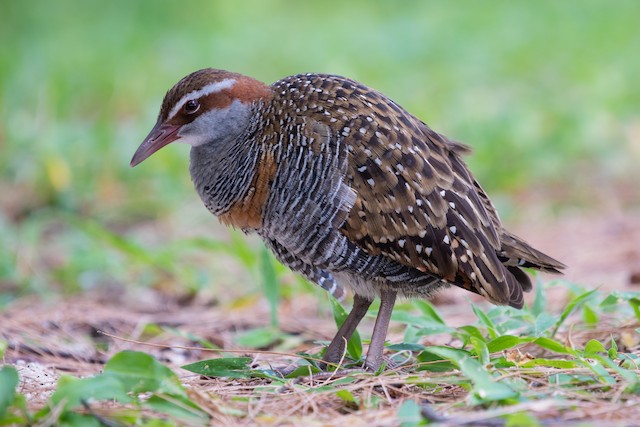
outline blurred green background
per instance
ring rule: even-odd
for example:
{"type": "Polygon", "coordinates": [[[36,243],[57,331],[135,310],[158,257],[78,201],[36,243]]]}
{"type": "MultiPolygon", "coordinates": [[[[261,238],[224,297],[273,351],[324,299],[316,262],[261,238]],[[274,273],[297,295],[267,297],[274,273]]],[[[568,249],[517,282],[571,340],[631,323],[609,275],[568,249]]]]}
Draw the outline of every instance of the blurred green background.
{"type": "Polygon", "coordinates": [[[640,2],[636,1],[397,1],[181,1],[4,1],[0,2],[0,273],[1,307],[19,295],[35,292],[72,292],[104,286],[181,284],[185,289],[204,290],[212,283],[258,280],[242,270],[258,262],[255,242],[226,232],[200,205],[189,181],[187,146],[169,146],[134,170],[128,166],[132,153],[154,123],[164,92],[186,73],[208,66],[241,72],[269,83],[290,74],[312,71],[346,75],[384,92],[438,131],[475,148],[467,161],[509,222],[533,202],[550,215],[578,209],[598,209],[610,202],[625,208],[638,205],[640,146],[640,2]],[[229,279],[229,265],[238,265],[237,275],[229,279]]]}

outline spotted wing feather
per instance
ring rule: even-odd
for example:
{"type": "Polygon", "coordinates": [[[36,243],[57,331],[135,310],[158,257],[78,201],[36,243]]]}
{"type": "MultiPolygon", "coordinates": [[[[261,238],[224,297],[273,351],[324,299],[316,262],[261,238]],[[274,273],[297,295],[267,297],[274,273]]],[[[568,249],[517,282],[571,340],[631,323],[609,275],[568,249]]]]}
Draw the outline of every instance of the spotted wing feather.
{"type": "MultiPolygon", "coordinates": [[[[524,242],[506,239],[507,243],[503,246],[502,238],[510,235],[503,230],[495,209],[460,157],[469,149],[431,130],[428,126],[380,93],[352,80],[330,75],[300,75],[275,84],[290,107],[298,113],[330,127],[345,145],[349,156],[346,180],[357,196],[340,230],[348,239],[371,255],[383,255],[399,263],[441,278],[448,282],[482,295],[496,303],[522,307],[523,301],[522,291],[531,289],[530,281],[517,266],[503,263],[514,255],[529,256],[534,254],[524,242]]],[[[562,265],[547,257],[551,265],[562,265]]]]}

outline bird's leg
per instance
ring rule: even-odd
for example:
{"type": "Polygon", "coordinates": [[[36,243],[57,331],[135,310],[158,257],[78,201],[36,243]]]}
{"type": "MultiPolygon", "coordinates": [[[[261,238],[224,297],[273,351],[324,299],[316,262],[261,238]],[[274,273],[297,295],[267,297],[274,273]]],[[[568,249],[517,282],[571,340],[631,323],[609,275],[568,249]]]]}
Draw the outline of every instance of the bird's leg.
{"type": "Polygon", "coordinates": [[[364,368],[374,372],[378,370],[382,363],[384,345],[391,316],[397,295],[397,291],[387,290],[381,290],[380,298],[381,302],[372,335],[368,352],[366,358],[364,368]]]}
{"type": "MultiPolygon", "coordinates": [[[[346,343],[351,337],[356,328],[366,313],[372,301],[360,295],[356,294],[354,298],[353,306],[351,311],[345,320],[328,347],[323,358],[323,362],[330,364],[337,364],[341,359],[345,350],[346,343]]],[[[323,370],[326,366],[326,365],[322,366],[323,370]]]]}

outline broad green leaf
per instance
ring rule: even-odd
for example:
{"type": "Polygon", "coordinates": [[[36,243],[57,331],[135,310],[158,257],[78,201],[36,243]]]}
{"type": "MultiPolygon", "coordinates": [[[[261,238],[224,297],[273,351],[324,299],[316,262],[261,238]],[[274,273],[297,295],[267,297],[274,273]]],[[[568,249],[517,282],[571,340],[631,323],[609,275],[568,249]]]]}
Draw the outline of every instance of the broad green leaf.
{"type": "Polygon", "coordinates": [[[183,369],[202,375],[210,377],[247,378],[252,376],[252,370],[249,365],[251,363],[252,359],[248,357],[230,357],[228,358],[223,358],[211,359],[193,363],[180,367],[183,369]]]}
{"type": "Polygon", "coordinates": [[[611,341],[611,346],[608,352],[608,355],[610,359],[614,360],[618,358],[618,348],[613,336],[610,337],[611,341]]]}
{"type": "Polygon", "coordinates": [[[525,330],[529,331],[531,328],[533,319],[524,319],[520,317],[513,317],[505,319],[501,318],[498,322],[494,317],[494,322],[497,325],[499,334],[503,334],[509,331],[514,331],[516,330],[525,332],[525,330]]]}
{"type": "Polygon", "coordinates": [[[614,306],[618,304],[623,301],[627,301],[630,306],[633,310],[637,320],[640,321],[640,292],[628,292],[614,291],[605,298],[600,304],[601,307],[610,309],[614,306]]]}
{"type": "Polygon", "coordinates": [[[574,360],[554,359],[537,358],[523,363],[519,367],[526,368],[531,368],[539,366],[542,366],[560,369],[572,369],[579,368],[583,366],[580,362],[574,360]]]}
{"type": "Polygon", "coordinates": [[[486,340],[485,336],[482,333],[477,327],[471,325],[467,325],[458,328],[457,334],[463,341],[467,341],[471,337],[475,337],[481,340],[486,340]]]}
{"type": "Polygon", "coordinates": [[[415,335],[419,337],[439,334],[446,333],[453,333],[454,329],[449,327],[445,325],[442,325],[436,322],[430,322],[430,324],[416,327],[415,335]]]}
{"type": "Polygon", "coordinates": [[[64,409],[69,410],[81,406],[83,401],[89,402],[93,399],[98,401],[109,400],[115,400],[124,403],[128,403],[132,399],[126,394],[130,389],[125,389],[124,385],[119,379],[112,375],[104,375],[80,379],[65,375],[60,378],[57,384],[56,390],[51,398],[52,404],[56,406],[64,402],[64,409]]]}
{"type": "Polygon", "coordinates": [[[459,350],[446,347],[431,347],[429,351],[451,362],[458,367],[463,374],[473,382],[473,396],[481,402],[496,401],[516,397],[518,393],[504,383],[496,382],[481,364],[466,352],[459,350]]]}
{"type": "Polygon", "coordinates": [[[490,362],[490,357],[487,345],[484,340],[481,340],[475,337],[470,337],[471,343],[474,349],[474,353],[478,358],[479,363],[485,368],[490,362]]]}
{"type": "Polygon", "coordinates": [[[640,296],[637,296],[639,297],[629,299],[629,303],[633,310],[637,321],[640,321],[640,296]]]}
{"type": "MultiPolygon", "coordinates": [[[[353,360],[358,361],[362,358],[362,344],[360,336],[357,330],[353,334],[347,344],[347,353],[353,360]]],[[[348,315],[340,303],[334,297],[330,296],[330,298],[334,319],[337,327],[340,328],[346,319],[348,315]]]]}
{"type": "Polygon", "coordinates": [[[607,357],[598,354],[593,356],[593,358],[597,359],[601,364],[616,372],[627,382],[632,386],[640,383],[640,376],[636,373],[628,370],[620,366],[607,357]]]}
{"type": "Polygon", "coordinates": [[[576,355],[575,351],[552,339],[544,337],[540,337],[531,342],[541,347],[546,349],[557,353],[564,354],[576,355]]]}
{"type": "Polygon", "coordinates": [[[534,338],[522,338],[510,335],[502,335],[492,340],[487,344],[487,348],[490,353],[494,353],[513,348],[521,344],[530,342],[534,338]]]}
{"type": "Polygon", "coordinates": [[[603,384],[615,384],[616,380],[605,368],[601,362],[602,357],[598,355],[594,355],[589,361],[585,361],[585,365],[595,373],[603,384]]]}
{"type": "Polygon", "coordinates": [[[419,404],[414,400],[406,400],[398,409],[397,413],[397,417],[401,427],[415,427],[423,424],[423,418],[421,414],[421,409],[419,404]]]}
{"type": "Polygon", "coordinates": [[[145,406],[164,414],[167,414],[183,421],[190,426],[209,425],[209,416],[185,396],[155,394],[143,402],[145,406]]]}
{"type": "Polygon", "coordinates": [[[3,419],[7,409],[13,402],[19,380],[18,374],[15,368],[11,366],[4,366],[0,368],[0,420],[3,419]]]}
{"type": "Polygon", "coordinates": [[[519,413],[509,414],[506,417],[504,427],[540,427],[541,425],[539,421],[535,418],[533,414],[525,412],[517,412],[519,413]]]}
{"type": "Polygon", "coordinates": [[[512,361],[508,360],[503,356],[499,356],[501,357],[496,357],[492,358],[491,362],[494,368],[498,369],[502,369],[511,368],[517,366],[517,364],[512,361]]]}
{"type": "Polygon", "coordinates": [[[413,301],[414,305],[418,308],[425,317],[430,320],[442,324],[446,324],[445,322],[439,314],[433,304],[425,300],[418,299],[413,301]]]}
{"type": "Polygon", "coordinates": [[[474,313],[478,318],[483,325],[486,326],[490,336],[493,339],[499,335],[496,327],[492,320],[479,308],[476,305],[472,304],[472,309],[474,313]]]}
{"type": "Polygon", "coordinates": [[[307,365],[303,366],[300,366],[290,373],[284,377],[289,379],[294,378],[310,376],[317,373],[322,372],[320,369],[315,366],[311,365],[307,365]]]}
{"type": "Polygon", "coordinates": [[[619,297],[620,293],[615,291],[611,293],[600,303],[601,308],[602,307],[609,307],[615,305],[617,305],[622,299],[619,297]]]}
{"type": "Polygon", "coordinates": [[[586,324],[590,326],[594,326],[598,324],[599,318],[598,314],[587,304],[585,304],[583,308],[583,319],[586,324]]]}
{"type": "Polygon", "coordinates": [[[346,402],[354,403],[358,403],[356,398],[349,390],[345,389],[341,389],[341,390],[336,391],[335,395],[341,399],[346,402]]]}
{"type": "Polygon", "coordinates": [[[533,335],[540,336],[556,324],[559,318],[558,316],[551,314],[547,312],[542,312],[536,317],[534,326],[534,330],[533,335]]]}
{"type": "Polygon", "coordinates": [[[418,334],[419,330],[418,328],[412,325],[407,325],[405,329],[404,334],[403,341],[406,343],[410,343],[418,345],[419,341],[420,341],[422,336],[418,334]]]}
{"type": "Polygon", "coordinates": [[[551,384],[561,385],[586,384],[595,384],[596,381],[592,375],[574,374],[557,373],[555,374],[549,375],[548,379],[551,384]]]}
{"type": "Polygon", "coordinates": [[[422,345],[418,344],[410,343],[400,343],[396,344],[392,344],[387,346],[386,348],[390,350],[397,351],[421,351],[426,349],[426,347],[422,345]]]}
{"type": "Polygon", "coordinates": [[[101,427],[106,424],[100,422],[95,416],[87,414],[81,414],[76,412],[66,411],[61,413],[57,421],[56,425],[60,425],[66,427],[101,427]]]}
{"type": "Polygon", "coordinates": [[[121,381],[126,391],[132,391],[136,393],[151,392],[165,392],[171,394],[182,395],[186,394],[176,374],[167,367],[159,362],[150,355],[145,353],[132,351],[122,351],[111,358],[107,363],[104,370],[105,374],[109,374],[121,381]]]}
{"type": "Polygon", "coordinates": [[[430,352],[428,349],[418,354],[416,358],[420,364],[417,369],[420,371],[441,372],[445,372],[454,370],[457,367],[449,361],[444,359],[440,356],[430,352]]]}
{"type": "Polygon", "coordinates": [[[561,326],[571,313],[582,305],[594,296],[599,290],[595,289],[590,291],[585,292],[578,296],[572,299],[567,305],[562,312],[551,333],[549,338],[553,338],[556,334],[561,326]]]}
{"type": "Polygon", "coordinates": [[[599,353],[605,353],[607,352],[603,344],[596,340],[592,339],[590,340],[589,340],[585,346],[584,351],[584,356],[586,357],[590,357],[599,353]]]}

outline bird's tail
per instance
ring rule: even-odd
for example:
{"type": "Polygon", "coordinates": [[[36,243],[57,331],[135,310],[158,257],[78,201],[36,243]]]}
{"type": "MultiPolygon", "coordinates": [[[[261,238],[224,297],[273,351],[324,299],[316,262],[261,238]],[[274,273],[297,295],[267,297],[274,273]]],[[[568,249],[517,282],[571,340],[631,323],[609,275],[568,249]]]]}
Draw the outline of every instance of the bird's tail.
{"type": "Polygon", "coordinates": [[[530,278],[521,268],[530,268],[550,273],[561,274],[561,270],[565,268],[564,264],[553,258],[534,248],[518,237],[504,230],[501,239],[502,248],[498,255],[500,260],[507,270],[513,276],[507,279],[510,293],[510,298],[509,305],[519,308],[522,306],[522,293],[530,291],[533,287],[530,278]]]}

